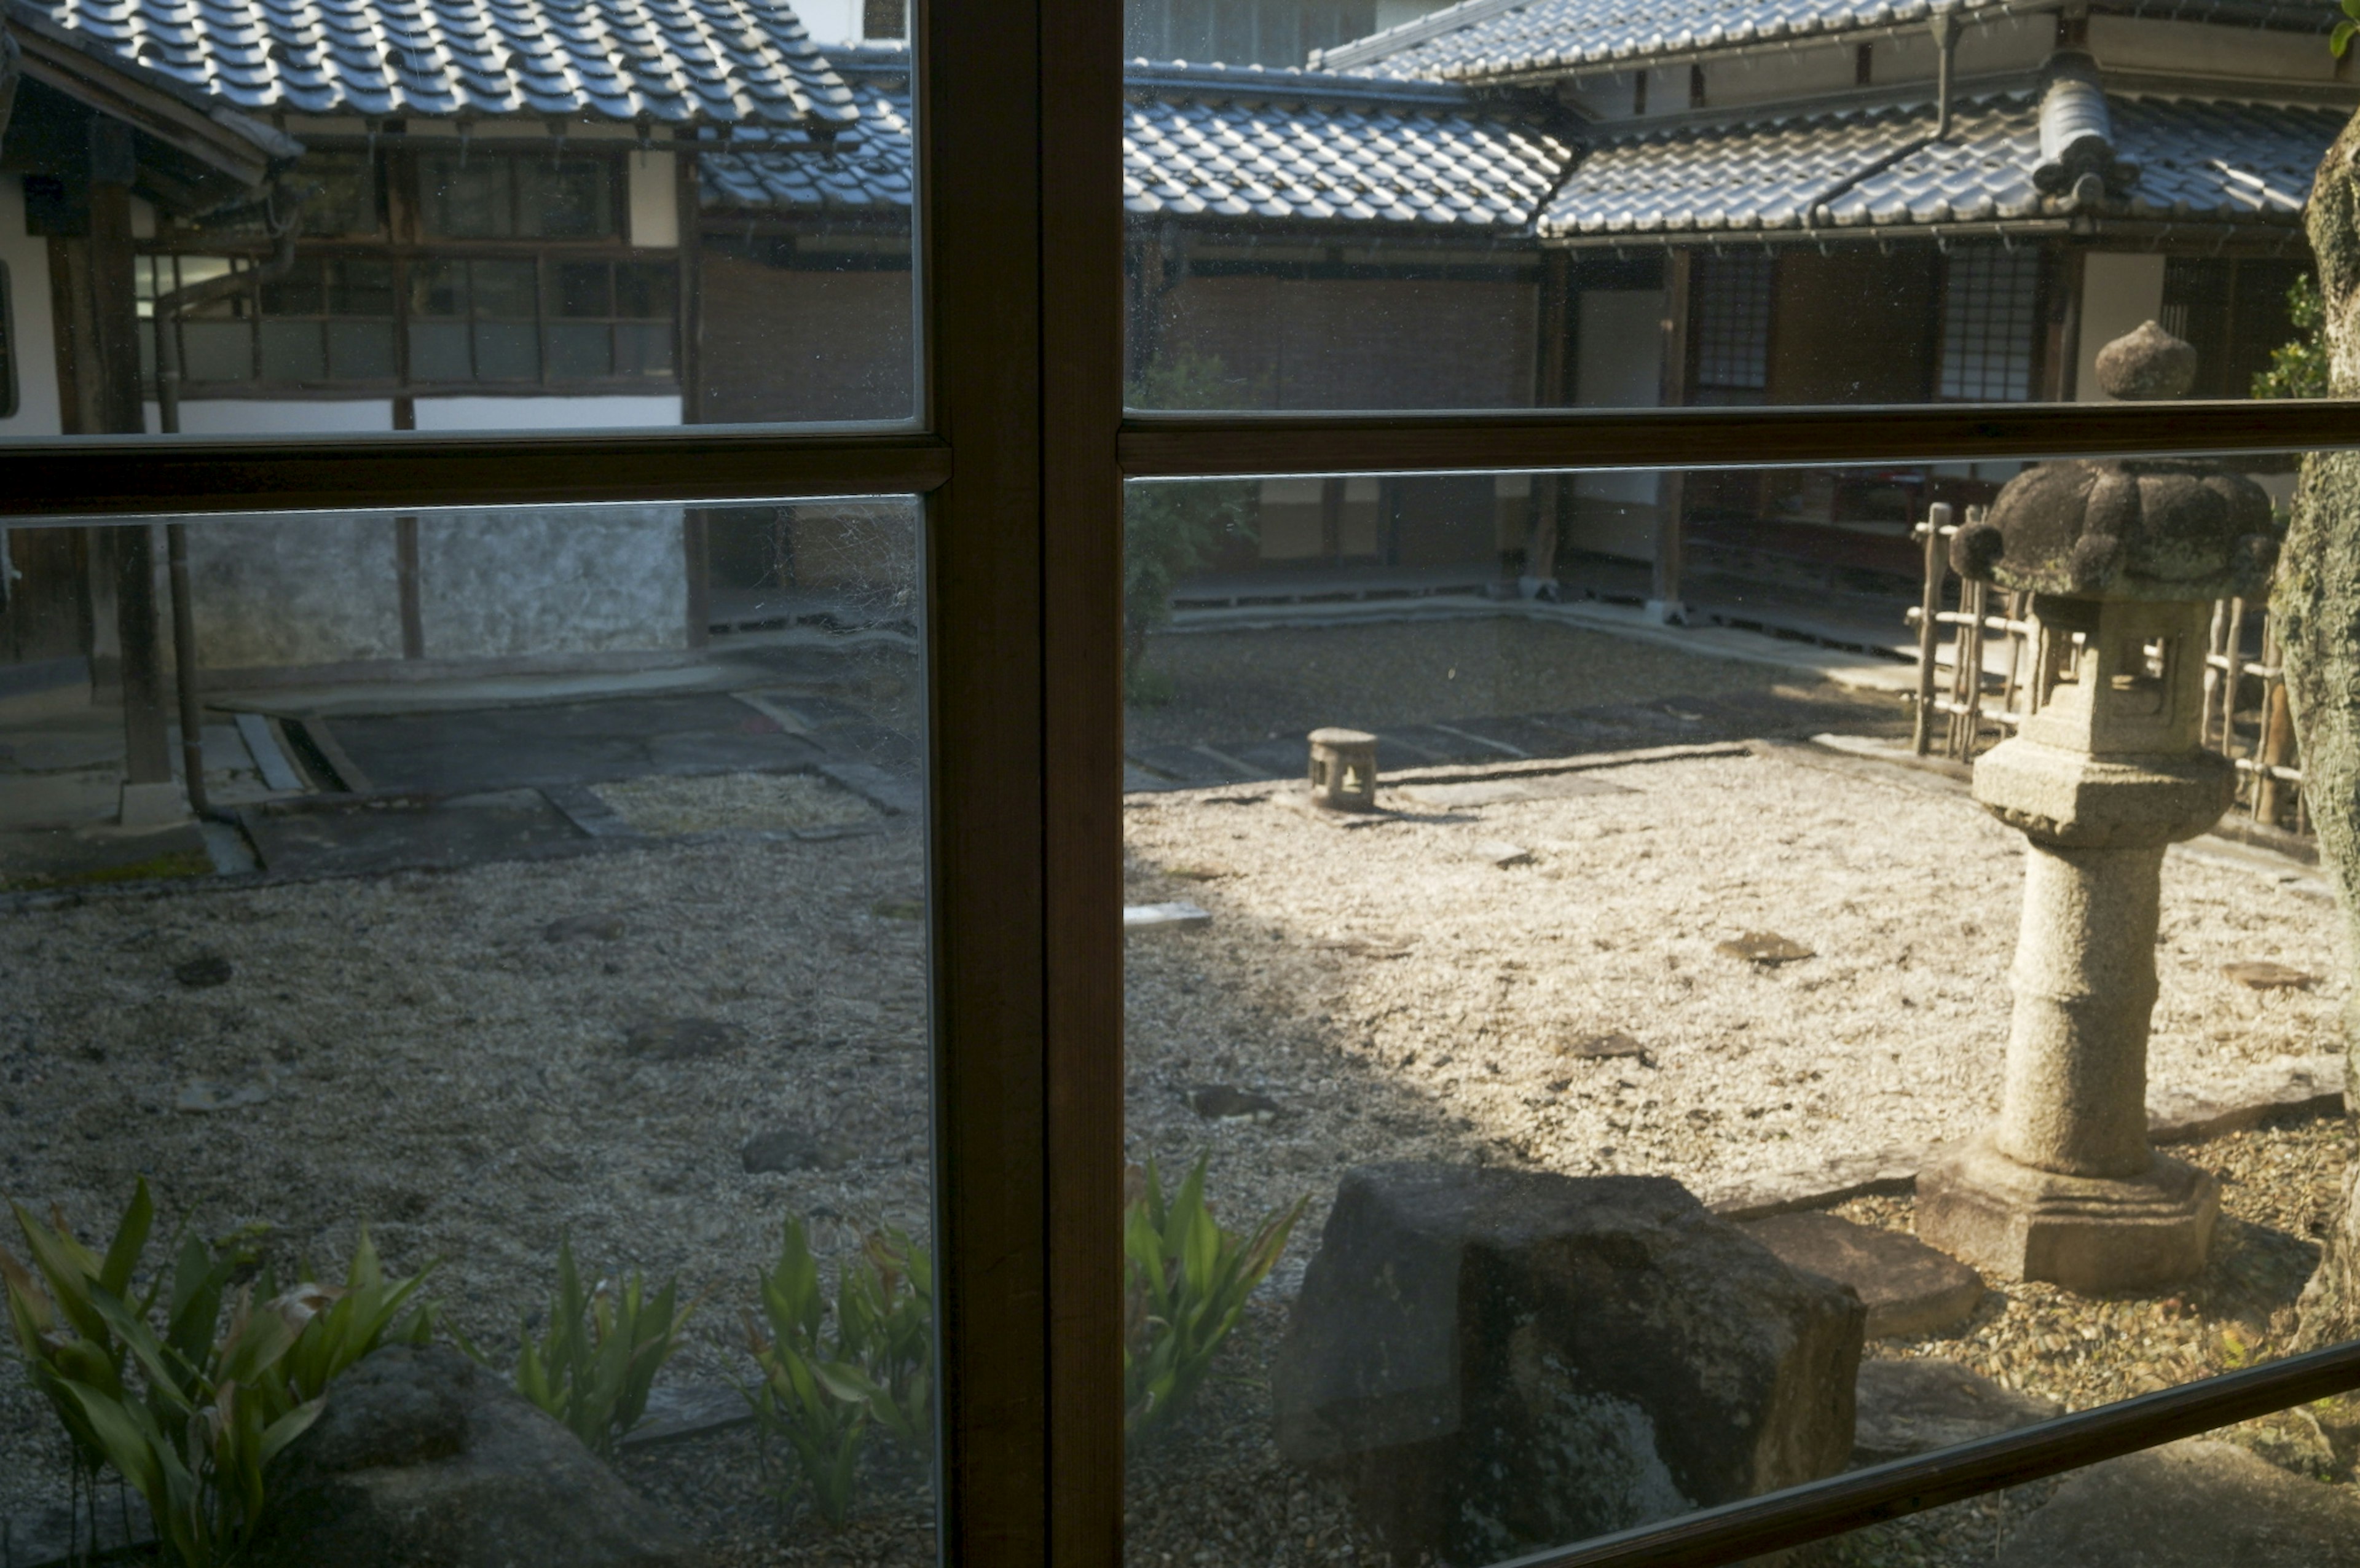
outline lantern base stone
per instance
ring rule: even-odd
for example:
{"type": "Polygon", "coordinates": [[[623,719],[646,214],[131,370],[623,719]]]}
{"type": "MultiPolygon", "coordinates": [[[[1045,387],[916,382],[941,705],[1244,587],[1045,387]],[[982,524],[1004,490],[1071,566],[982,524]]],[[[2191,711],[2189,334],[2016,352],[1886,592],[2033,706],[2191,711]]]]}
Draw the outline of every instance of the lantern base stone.
{"type": "Polygon", "coordinates": [[[2203,1269],[2219,1206],[2218,1181],[2211,1174],[2159,1154],[2145,1174],[2128,1178],[2079,1177],[2034,1169],[2005,1157],[1986,1133],[1943,1154],[1920,1172],[1917,1182],[1916,1225],[1921,1240],[1988,1273],[2013,1279],[2047,1281],[2085,1293],[2145,1289],[2191,1278],[2203,1269]]]}

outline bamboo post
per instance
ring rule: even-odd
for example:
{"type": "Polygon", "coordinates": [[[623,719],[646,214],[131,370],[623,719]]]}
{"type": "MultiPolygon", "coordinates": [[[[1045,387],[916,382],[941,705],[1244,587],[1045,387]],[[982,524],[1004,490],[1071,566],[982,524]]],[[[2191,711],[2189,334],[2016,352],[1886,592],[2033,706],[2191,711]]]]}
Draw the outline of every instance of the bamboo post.
{"type": "Polygon", "coordinates": [[[1918,632],[1918,696],[1912,743],[1914,754],[1923,757],[1929,751],[1936,688],[1936,654],[1939,638],[1939,615],[1946,560],[1942,530],[1950,522],[1953,512],[1949,503],[1938,502],[1929,506],[1926,520],[1918,526],[1924,540],[1923,582],[1918,632]]]}
{"type": "Polygon", "coordinates": [[[2237,754],[2236,714],[2243,671],[2241,654],[2245,608],[2243,598],[2233,598],[2229,603],[2223,649],[2222,718],[2219,748],[2222,754],[2234,759],[2237,754]]]}
{"type": "Polygon", "coordinates": [[[2001,710],[2004,713],[2016,714],[2018,711],[2022,660],[2025,648],[2024,621],[2028,609],[2027,594],[2022,591],[2009,593],[2005,602],[2004,615],[2006,621],[2007,659],[2001,710]]]}
{"type": "MultiPolygon", "coordinates": [[[[2212,662],[2223,656],[2228,607],[2228,602],[2215,600],[2209,629],[2205,667],[2202,681],[2202,697],[2200,713],[2199,745],[2209,747],[2215,746],[2213,715],[2217,699],[2222,687],[2221,670],[2212,662]]],[[[2226,752],[2225,745],[2217,748],[2226,752]]]]}
{"type": "Polygon", "coordinates": [[[2286,784],[2278,775],[2292,749],[2294,738],[2288,694],[2274,626],[2266,628],[2263,657],[2269,672],[2266,677],[2256,779],[2254,819],[2266,825],[2277,827],[2286,784]]]}

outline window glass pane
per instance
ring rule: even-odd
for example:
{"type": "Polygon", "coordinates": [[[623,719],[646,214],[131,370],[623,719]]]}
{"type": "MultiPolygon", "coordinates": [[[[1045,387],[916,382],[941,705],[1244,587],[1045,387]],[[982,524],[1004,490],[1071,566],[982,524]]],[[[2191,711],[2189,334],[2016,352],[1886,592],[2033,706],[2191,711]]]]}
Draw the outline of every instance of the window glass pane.
{"type": "Polygon", "coordinates": [[[330,314],[355,316],[391,316],[394,309],[393,268],[389,262],[361,260],[331,260],[326,264],[327,308],[330,314]]]}
{"type": "Polygon", "coordinates": [[[265,321],[260,324],[261,377],[267,381],[311,381],[324,378],[328,371],[322,323],[316,321],[265,321]]]}
{"type": "Polygon", "coordinates": [[[1997,10],[1961,15],[1956,38],[1893,36],[1868,11],[1829,11],[1802,29],[1746,23],[1712,37],[1564,4],[1447,8],[1436,0],[1338,5],[1316,0],[1127,0],[1124,203],[1133,403],[1164,407],[1208,365],[1229,407],[1300,409],[2103,400],[2097,350],[2150,319],[2195,345],[2198,397],[2316,395],[2315,326],[2300,325],[2311,261],[2300,217],[2315,172],[2349,109],[2222,84],[2217,63],[2240,47],[2267,48],[2278,81],[2329,81],[2335,62],[2306,24],[2270,33],[2267,45],[2226,16],[2167,23],[2114,17],[2029,27],[1997,10]],[[2266,381],[2289,344],[2312,351],[2266,381]]]}
{"type": "Polygon", "coordinates": [[[410,330],[410,374],[413,380],[424,382],[463,382],[472,378],[471,364],[468,347],[468,328],[464,322],[413,321],[410,330]]]}
{"type": "Polygon", "coordinates": [[[606,376],[613,370],[612,331],[606,323],[552,322],[548,329],[550,373],[555,378],[590,378],[606,376]]]}
{"type": "Polygon", "coordinates": [[[626,317],[668,320],[674,314],[677,289],[677,268],[666,263],[622,263],[615,267],[616,314],[626,317]]]}
{"type": "Polygon", "coordinates": [[[606,160],[570,158],[553,161],[528,156],[516,161],[519,233],[528,235],[571,238],[603,237],[614,232],[612,190],[615,165],[606,160]]]}
{"type": "Polygon", "coordinates": [[[528,323],[477,321],[472,332],[475,371],[485,380],[530,380],[541,373],[537,330],[528,323]]]}
{"type": "MultiPolygon", "coordinates": [[[[1130,485],[1125,737],[1130,1562],[1195,1562],[1214,1519],[1224,1561],[1495,1563],[2289,1354],[2349,1167],[2337,914],[2318,865],[2269,574],[2296,476],[2284,459],[2130,463],[2153,509],[2201,494],[2209,521],[2170,547],[2134,528],[2095,565],[2081,498],[2125,474],[2006,463],[1790,470],[1276,477],[1130,485]],[[1218,1310],[1167,1207],[1156,1261],[1153,1215],[1201,1171],[1209,1220],[1254,1266],[1218,1310]],[[1168,1324],[1242,1307],[1225,1344],[1183,1343],[1168,1324]],[[2088,788],[2103,777],[2149,803],[2137,831],[2088,788]]],[[[1857,1543],[1862,1564],[2037,1563],[2026,1508],[1983,1505],[1857,1543]]],[[[2223,1433],[2263,1475],[2348,1480],[2347,1454],[2302,1411],[2223,1433]]]]}
{"type": "Polygon", "coordinates": [[[475,316],[530,320],[537,315],[538,289],[535,267],[530,262],[478,260],[468,264],[474,310],[475,316]]]}
{"type": "Polygon", "coordinates": [[[332,320],[326,323],[331,375],[341,380],[384,380],[396,375],[394,328],[389,321],[332,320]]]}
{"type": "Polygon", "coordinates": [[[516,233],[512,180],[514,166],[511,159],[490,154],[470,158],[453,154],[433,154],[420,158],[418,165],[426,231],[435,236],[461,238],[500,238],[516,233]]]}
{"type": "Polygon", "coordinates": [[[298,180],[307,180],[312,189],[300,213],[303,233],[326,235],[363,235],[379,232],[376,169],[377,154],[361,151],[322,151],[313,153],[298,164],[298,180]]]}
{"type": "MultiPolygon", "coordinates": [[[[146,300],[202,278],[194,252],[220,268],[268,267],[291,231],[297,270],[271,289],[268,314],[283,321],[354,318],[386,323],[347,334],[355,374],[327,347],[329,380],[384,382],[382,398],[275,376],[289,349],[272,351],[275,390],[264,399],[191,378],[181,389],[185,430],[226,435],[485,429],[486,387],[508,429],[556,430],[753,422],[909,421],[919,408],[912,232],[915,168],[911,48],[900,6],[833,0],[816,9],[771,7],[728,36],[620,17],[591,71],[574,58],[580,19],[519,10],[485,25],[430,10],[411,16],[365,0],[358,27],[383,30],[404,83],[391,110],[376,67],[336,40],[291,34],[254,44],[201,28],[169,68],[190,88],[191,121],[237,143],[222,160],[182,147],[171,170],[146,165],[126,222],[108,226],[99,275],[148,272],[146,300]],[[469,265],[496,262],[546,279],[550,299],[533,305],[496,280],[466,278],[469,265]],[[437,321],[534,322],[534,341],[517,331],[446,332],[437,321]],[[538,335],[541,315],[603,326],[559,342],[538,335]],[[268,174],[243,130],[251,122],[268,143],[268,174]]],[[[65,311],[15,362],[42,384],[7,435],[129,434],[130,389],[93,390],[134,369],[105,345],[151,330],[65,311]]],[[[60,173],[34,174],[29,204],[0,198],[0,251],[19,272],[56,237],[86,234],[91,192],[83,164],[58,153],[60,173]]],[[[15,107],[12,147],[81,147],[123,94],[82,100],[42,89],[15,107]]],[[[158,69],[138,38],[81,31],[97,71],[158,69]]],[[[152,367],[137,390],[156,401],[152,367]]]]}
{"type": "Polygon", "coordinates": [[[615,313],[611,285],[613,267],[606,263],[559,263],[554,270],[556,289],[555,314],[570,317],[606,317],[615,313]]]}
{"type": "Polygon", "coordinates": [[[411,310],[413,316],[464,316],[467,312],[467,264],[452,261],[412,262],[408,269],[411,283],[411,310]]]}
{"type": "Polygon", "coordinates": [[[262,310],[267,314],[278,316],[322,314],[325,302],[321,263],[315,260],[299,260],[288,272],[260,284],[262,310]]]}
{"type": "Polygon", "coordinates": [[[254,376],[254,327],[250,320],[185,319],[180,324],[184,376],[191,381],[241,381],[254,376]]]}
{"type": "MultiPolygon", "coordinates": [[[[187,1343],[214,1381],[232,1324],[291,1318],[317,1350],[331,1317],[304,1279],[340,1289],[366,1247],[432,1316],[325,1381],[325,1413],[264,1476],[257,1554],[318,1563],[428,1557],[524,1464],[547,1508],[497,1504],[499,1538],[519,1563],[630,1557],[777,1563],[783,1541],[860,1541],[867,1561],[934,1562],[930,1119],[921,548],[913,498],[808,500],[715,517],[679,506],[182,518],[201,710],[202,817],[191,815],[169,665],[156,702],[137,699],[169,643],[115,587],[163,580],[163,529],[1,527],[11,592],[0,597],[0,938],[8,1028],[0,1053],[0,1181],[36,1239],[0,1208],[0,1249],[30,1266],[55,1221],[104,1248],[145,1181],[156,1220],[121,1294],[132,1303],[185,1257],[223,1287],[187,1343]],[[633,1304],[657,1317],[645,1399],[564,1416],[566,1334],[589,1344],[633,1304]],[[445,1413],[424,1450],[366,1438],[373,1468],[420,1505],[394,1519],[355,1502],[328,1446],[388,1399],[445,1413]],[[528,1351],[559,1368],[548,1422],[516,1390],[528,1351]],[[794,1371],[816,1362],[835,1375],[798,1404],[794,1371]],[[568,1257],[585,1299],[560,1299],[568,1257]],[[880,1388],[873,1415],[848,1379],[880,1388]]],[[[0,1326],[0,1528],[17,1563],[64,1561],[69,1535],[149,1538],[148,1508],[103,1462],[88,1472],[24,1358],[93,1351],[86,1325],[19,1341],[0,1326]]],[[[270,1356],[238,1386],[240,1408],[281,1417],[317,1386],[270,1356]]],[[[17,1325],[49,1288],[5,1272],[17,1325]]],[[[240,1507],[206,1481],[191,1500],[235,1524],[240,1507]]]]}
{"type": "Polygon", "coordinates": [[[626,321],[617,323],[614,329],[617,374],[659,376],[671,374],[674,361],[674,336],[670,322],[652,323],[626,321]]]}

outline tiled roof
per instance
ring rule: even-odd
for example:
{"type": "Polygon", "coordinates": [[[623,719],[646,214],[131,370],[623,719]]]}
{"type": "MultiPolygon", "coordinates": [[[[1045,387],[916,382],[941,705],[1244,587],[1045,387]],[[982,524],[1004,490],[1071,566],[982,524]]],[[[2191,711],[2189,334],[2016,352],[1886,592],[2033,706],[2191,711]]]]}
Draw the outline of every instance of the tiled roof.
{"type": "Polygon", "coordinates": [[[700,156],[700,202],[707,209],[823,208],[906,212],[912,200],[912,92],[908,52],[901,48],[870,47],[830,51],[829,60],[847,86],[858,120],[830,136],[799,128],[767,130],[733,129],[727,143],[700,156]]]}
{"type": "MultiPolygon", "coordinates": [[[[1128,72],[1123,123],[1125,208],[1133,214],[1385,224],[1512,233],[1524,230],[1574,153],[1568,126],[1555,112],[1524,101],[1487,100],[1459,87],[1249,68],[1140,64],[1128,72]]],[[[854,208],[910,203],[907,57],[878,49],[832,56],[859,101],[863,124],[825,147],[799,134],[755,140],[740,131],[701,161],[705,205],[716,208],[854,208]]]]}
{"type": "Polygon", "coordinates": [[[1281,219],[1513,229],[1525,226],[1573,154],[1568,124],[1533,103],[1484,101],[1464,93],[1404,92],[1397,83],[1289,71],[1233,71],[1211,67],[1164,67],[1133,71],[1128,84],[1123,123],[1126,208],[1134,214],[1281,219]]]}
{"type": "MultiPolygon", "coordinates": [[[[1444,79],[1469,79],[1556,70],[1590,69],[1656,56],[1799,39],[1815,34],[1924,21],[1933,13],[1928,0],[1464,0],[1457,5],[1365,39],[1326,51],[1318,62],[1329,68],[1444,79]]],[[[1956,0],[1959,12],[1993,8],[2003,0],[1956,0]]]]}
{"type": "MultiPolygon", "coordinates": [[[[1505,76],[1589,70],[1728,49],[1780,45],[1820,35],[1926,22],[1939,7],[1926,0],[1463,0],[1456,5],[1324,52],[1314,62],[1327,69],[1448,80],[1479,81],[1505,76]]],[[[2337,16],[2333,6],[2293,0],[2102,0],[2097,8],[2248,26],[2323,32],[2337,16]]],[[[1948,0],[1947,7],[1963,16],[1981,11],[2055,9],[2036,0],[1948,0]]]]}
{"type": "Polygon", "coordinates": [[[70,38],[99,43],[120,58],[248,112],[464,117],[523,114],[651,122],[789,125],[850,121],[849,96],[784,0],[49,0],[48,15],[70,38]]]}
{"type": "Polygon", "coordinates": [[[2044,198],[2032,175],[2041,159],[2038,101],[2027,93],[1961,105],[1948,139],[1933,143],[1934,110],[1923,105],[1629,134],[1599,142],[1552,198],[1538,222],[1541,234],[1552,237],[1687,234],[1820,227],[1835,230],[2006,220],[2091,211],[2108,216],[2162,221],[2295,220],[2315,169],[2347,117],[2335,110],[2108,95],[2115,150],[2136,174],[2092,207],[2080,206],[2071,193],[2044,198]]]}

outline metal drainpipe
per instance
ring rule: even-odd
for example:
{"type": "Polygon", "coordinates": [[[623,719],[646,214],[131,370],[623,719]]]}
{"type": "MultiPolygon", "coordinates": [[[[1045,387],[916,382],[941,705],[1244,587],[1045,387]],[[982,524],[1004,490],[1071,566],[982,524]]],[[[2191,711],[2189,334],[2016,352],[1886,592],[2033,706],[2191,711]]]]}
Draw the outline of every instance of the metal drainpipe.
{"type": "MultiPolygon", "coordinates": [[[[176,682],[185,785],[191,813],[202,820],[213,815],[203,779],[202,704],[199,694],[186,524],[169,521],[166,526],[169,588],[172,619],[176,682]]],[[[277,233],[272,258],[252,272],[230,274],[159,295],[153,305],[156,326],[159,431],[164,435],[180,434],[180,390],[182,378],[177,325],[181,311],[280,277],[291,268],[300,202],[298,199],[285,226],[277,233]]]]}
{"type": "Polygon", "coordinates": [[[1946,9],[1934,19],[1932,26],[1938,50],[1937,121],[1932,139],[1938,142],[1948,138],[1952,124],[1952,89],[1955,49],[1961,25],[1956,13],[1946,9]]]}

